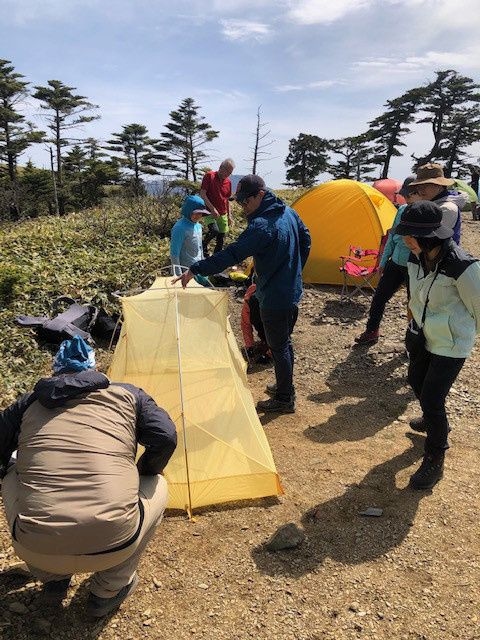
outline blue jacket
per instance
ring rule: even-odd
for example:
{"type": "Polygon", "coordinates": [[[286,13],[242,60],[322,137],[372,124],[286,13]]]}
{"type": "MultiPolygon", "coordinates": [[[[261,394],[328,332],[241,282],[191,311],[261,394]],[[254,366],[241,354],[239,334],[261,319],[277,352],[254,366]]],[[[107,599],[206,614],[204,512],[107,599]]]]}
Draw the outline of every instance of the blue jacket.
{"type": "MultiPolygon", "coordinates": [[[[402,236],[389,232],[380,263],[380,267],[384,268],[389,259],[391,258],[393,262],[406,268],[410,252],[410,249],[405,244],[402,236]]],[[[401,221],[401,216],[407,205],[401,205],[398,210],[391,228],[394,229],[401,221]]]]}
{"type": "Polygon", "coordinates": [[[439,261],[434,272],[425,271],[422,258],[410,253],[408,268],[410,291],[409,307],[417,324],[420,325],[427,295],[428,301],[423,329],[426,340],[426,347],[429,352],[437,355],[455,358],[466,358],[472,350],[476,334],[480,331],[480,262],[461,249],[453,240],[449,239],[442,248],[439,261]]]}
{"type": "Polygon", "coordinates": [[[299,302],[302,295],[302,271],[309,254],[311,243],[310,233],[295,211],[284,203],[271,192],[267,192],[257,210],[248,216],[248,225],[236,241],[211,257],[193,264],[190,269],[193,274],[210,275],[221,272],[226,268],[239,263],[249,256],[254,258],[257,288],[256,294],[261,308],[274,310],[287,309],[299,302]]]}
{"type": "Polygon", "coordinates": [[[181,275],[182,271],[182,267],[188,268],[195,262],[203,259],[202,238],[202,225],[198,222],[195,223],[191,221],[190,216],[196,209],[205,209],[205,204],[202,198],[198,196],[187,196],[184,201],[182,206],[181,213],[182,217],[172,226],[170,248],[171,262],[173,266],[174,275],[181,275]]]}

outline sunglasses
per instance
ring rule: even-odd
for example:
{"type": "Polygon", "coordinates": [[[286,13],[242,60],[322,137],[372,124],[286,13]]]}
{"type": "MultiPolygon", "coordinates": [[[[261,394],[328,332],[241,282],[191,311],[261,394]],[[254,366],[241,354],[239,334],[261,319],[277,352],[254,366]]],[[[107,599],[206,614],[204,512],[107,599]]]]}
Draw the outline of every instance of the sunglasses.
{"type": "Polygon", "coordinates": [[[244,197],[240,200],[237,198],[236,200],[238,204],[242,206],[245,205],[250,198],[255,196],[258,194],[250,194],[244,197]]]}

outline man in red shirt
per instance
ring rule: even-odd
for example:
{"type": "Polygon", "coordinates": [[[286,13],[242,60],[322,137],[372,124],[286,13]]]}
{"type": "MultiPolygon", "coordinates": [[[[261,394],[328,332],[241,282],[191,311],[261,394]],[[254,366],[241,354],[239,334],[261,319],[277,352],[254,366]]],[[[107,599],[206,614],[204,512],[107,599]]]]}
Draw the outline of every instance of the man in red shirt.
{"type": "Polygon", "coordinates": [[[229,178],[235,166],[233,159],[227,158],[220,165],[218,171],[210,171],[205,174],[202,181],[200,192],[201,197],[204,201],[211,215],[204,218],[204,223],[208,226],[208,230],[204,237],[203,246],[204,256],[208,256],[208,246],[212,239],[216,239],[214,254],[222,249],[225,235],[229,229],[229,224],[232,225],[233,221],[231,216],[229,199],[232,193],[232,186],[229,178]]]}

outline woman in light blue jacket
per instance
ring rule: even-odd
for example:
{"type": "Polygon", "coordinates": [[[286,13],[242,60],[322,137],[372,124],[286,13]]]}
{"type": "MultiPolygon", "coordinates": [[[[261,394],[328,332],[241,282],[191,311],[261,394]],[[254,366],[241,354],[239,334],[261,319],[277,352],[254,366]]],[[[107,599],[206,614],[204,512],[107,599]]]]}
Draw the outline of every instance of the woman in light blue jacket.
{"type": "Polygon", "coordinates": [[[414,430],[426,432],[425,453],[421,467],[411,476],[410,483],[414,489],[430,489],[442,478],[445,452],[448,448],[449,425],[445,407],[446,398],[465,361],[473,347],[476,334],[480,332],[480,262],[464,251],[452,240],[453,230],[442,223],[442,210],[433,202],[421,201],[405,207],[400,224],[392,231],[404,237],[404,242],[411,252],[408,263],[410,294],[409,306],[413,316],[411,328],[407,333],[407,346],[410,358],[407,378],[421,404],[422,417],[411,421],[410,425],[414,430]]]}
{"type": "MultiPolygon", "coordinates": [[[[408,279],[407,272],[407,262],[410,251],[404,243],[402,237],[397,234],[393,233],[393,229],[401,222],[401,216],[407,205],[402,205],[398,210],[382,254],[379,266],[380,279],[372,299],[365,331],[354,339],[357,344],[375,344],[379,337],[379,329],[386,305],[393,296],[408,279]]],[[[420,199],[417,192],[408,185],[415,180],[415,176],[409,176],[404,182],[398,193],[403,196],[408,205],[420,199]]]]}

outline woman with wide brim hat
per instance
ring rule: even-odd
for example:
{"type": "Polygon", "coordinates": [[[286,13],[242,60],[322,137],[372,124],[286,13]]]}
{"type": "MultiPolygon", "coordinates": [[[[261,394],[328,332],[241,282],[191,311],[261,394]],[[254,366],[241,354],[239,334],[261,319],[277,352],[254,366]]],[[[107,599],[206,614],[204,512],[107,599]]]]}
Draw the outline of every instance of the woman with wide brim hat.
{"type": "Polygon", "coordinates": [[[453,229],[453,238],[456,243],[460,245],[461,229],[461,215],[456,196],[449,191],[454,184],[454,179],[445,177],[443,167],[437,163],[428,163],[421,166],[417,169],[416,179],[409,186],[417,191],[421,199],[434,202],[442,211],[444,225],[453,229]]]}
{"type": "Polygon", "coordinates": [[[476,334],[480,332],[480,262],[460,248],[452,239],[453,230],[442,221],[442,210],[433,202],[421,201],[407,206],[403,213],[401,223],[391,231],[402,236],[411,253],[407,265],[409,278],[410,296],[409,307],[413,316],[407,335],[410,343],[409,354],[408,381],[420,403],[423,415],[409,423],[412,429],[426,433],[424,457],[420,468],[411,476],[410,484],[413,489],[431,489],[443,476],[445,450],[449,449],[448,436],[450,429],[445,407],[446,396],[472,350],[476,334]]]}

